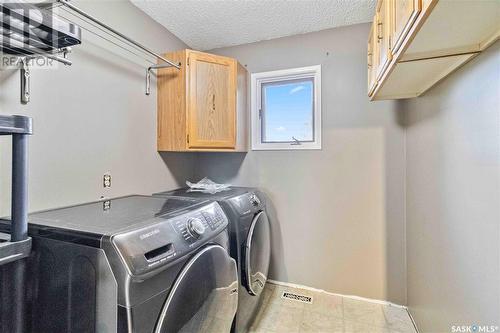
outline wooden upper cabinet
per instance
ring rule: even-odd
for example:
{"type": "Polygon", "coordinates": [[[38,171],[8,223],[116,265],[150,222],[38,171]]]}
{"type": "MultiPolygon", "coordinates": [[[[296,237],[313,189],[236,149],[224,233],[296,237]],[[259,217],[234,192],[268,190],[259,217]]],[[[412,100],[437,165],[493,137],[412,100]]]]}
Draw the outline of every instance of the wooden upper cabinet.
{"type": "Polygon", "coordinates": [[[391,0],[393,9],[393,18],[392,43],[392,54],[396,53],[403,42],[404,38],[409,31],[416,19],[418,15],[421,10],[422,5],[421,0],[391,0]]]}
{"type": "Polygon", "coordinates": [[[188,133],[189,137],[188,148],[235,148],[236,140],[236,96],[237,74],[237,64],[236,60],[204,53],[192,53],[189,57],[189,64],[188,125],[188,133]]]}
{"type": "Polygon", "coordinates": [[[235,59],[191,50],[182,50],[165,56],[181,63],[181,71],[171,68],[160,70],[158,74],[158,151],[246,151],[246,71],[235,59]]]}
{"type": "Polygon", "coordinates": [[[368,94],[371,100],[410,98],[420,96],[455,70],[494,43],[500,38],[500,21],[498,15],[500,11],[500,1],[460,1],[438,0],[378,0],[374,21],[377,22],[377,42],[374,46],[371,31],[368,43],[368,54],[373,53],[372,62],[368,56],[368,94]],[[377,67],[375,84],[370,75],[372,66],[377,67]]]}
{"type": "Polygon", "coordinates": [[[375,20],[377,24],[376,28],[377,47],[376,45],[377,52],[375,53],[377,57],[377,71],[376,69],[377,79],[378,79],[382,76],[392,58],[391,47],[391,34],[392,24],[391,20],[392,8],[391,4],[392,0],[379,0],[377,7],[376,16],[376,20],[375,20]]]}

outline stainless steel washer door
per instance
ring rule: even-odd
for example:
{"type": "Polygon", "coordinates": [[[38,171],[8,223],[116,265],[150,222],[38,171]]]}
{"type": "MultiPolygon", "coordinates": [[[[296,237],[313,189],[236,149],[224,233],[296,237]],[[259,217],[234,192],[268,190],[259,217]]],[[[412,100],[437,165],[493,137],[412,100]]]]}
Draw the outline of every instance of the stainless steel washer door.
{"type": "Polygon", "coordinates": [[[182,332],[186,333],[205,332],[213,333],[230,332],[233,319],[236,312],[238,299],[238,282],[236,264],[224,248],[218,245],[209,245],[199,251],[183,268],[171,290],[163,308],[155,329],[155,333],[167,333],[182,332]]]}
{"type": "Polygon", "coordinates": [[[267,280],[268,271],[270,259],[271,244],[270,243],[270,228],[268,219],[265,212],[261,210],[254,218],[250,227],[247,239],[245,251],[245,261],[246,283],[246,287],[250,294],[255,295],[260,295],[264,287],[267,280]]]}

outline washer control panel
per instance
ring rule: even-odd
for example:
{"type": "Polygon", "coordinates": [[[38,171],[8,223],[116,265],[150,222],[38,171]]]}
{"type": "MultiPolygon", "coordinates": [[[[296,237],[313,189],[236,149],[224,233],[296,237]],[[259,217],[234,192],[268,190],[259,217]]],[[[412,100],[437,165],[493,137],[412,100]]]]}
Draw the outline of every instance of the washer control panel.
{"type": "Polygon", "coordinates": [[[171,222],[177,233],[183,237],[186,242],[193,243],[202,238],[206,234],[210,234],[226,227],[228,223],[228,220],[220,206],[216,202],[210,207],[205,207],[205,208],[193,213],[189,218],[178,218],[171,222]]]}
{"type": "Polygon", "coordinates": [[[222,211],[222,210],[219,206],[220,211],[216,212],[215,214],[211,214],[207,212],[201,212],[204,216],[207,223],[212,230],[216,230],[217,229],[222,225],[224,224],[227,219],[222,211]]]}
{"type": "Polygon", "coordinates": [[[146,226],[138,229],[112,236],[112,243],[127,267],[130,274],[134,276],[143,275],[161,266],[166,265],[187,254],[224,230],[228,224],[228,219],[217,202],[211,202],[200,207],[171,218],[163,218],[159,217],[146,226]]]}
{"type": "Polygon", "coordinates": [[[201,235],[203,235],[205,232],[206,227],[202,220],[198,218],[190,218],[187,222],[186,228],[189,235],[195,239],[199,239],[201,235]]]}

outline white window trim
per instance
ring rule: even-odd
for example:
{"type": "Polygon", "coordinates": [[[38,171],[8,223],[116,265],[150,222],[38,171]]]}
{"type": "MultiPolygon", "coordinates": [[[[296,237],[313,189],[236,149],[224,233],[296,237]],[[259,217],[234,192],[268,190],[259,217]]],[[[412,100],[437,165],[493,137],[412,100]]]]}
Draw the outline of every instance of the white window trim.
{"type": "Polygon", "coordinates": [[[251,122],[252,150],[321,150],[321,133],[322,129],[321,122],[321,65],[313,66],[257,73],[251,74],[251,122]],[[303,78],[313,78],[314,84],[314,142],[303,142],[299,145],[295,145],[288,143],[261,143],[261,122],[259,118],[259,111],[261,108],[261,84],[271,82],[285,80],[300,79],[303,78]]]}

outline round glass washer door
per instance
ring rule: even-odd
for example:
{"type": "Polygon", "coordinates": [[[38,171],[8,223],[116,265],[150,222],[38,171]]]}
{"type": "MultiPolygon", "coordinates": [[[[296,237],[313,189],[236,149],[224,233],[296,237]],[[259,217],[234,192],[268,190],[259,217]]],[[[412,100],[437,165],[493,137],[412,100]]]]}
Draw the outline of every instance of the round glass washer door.
{"type": "Polygon", "coordinates": [[[258,296],[264,288],[267,278],[269,266],[271,249],[270,234],[270,228],[268,218],[265,212],[261,211],[253,219],[247,238],[245,252],[245,258],[246,286],[248,292],[252,295],[258,296]]]}
{"type": "Polygon", "coordinates": [[[183,267],[166,300],[155,328],[155,333],[169,333],[176,332],[185,333],[202,332],[212,333],[229,332],[236,312],[238,300],[238,279],[236,263],[229,255],[226,249],[218,245],[210,245],[203,248],[183,267]]]}

